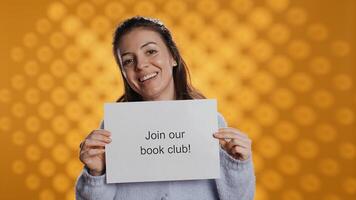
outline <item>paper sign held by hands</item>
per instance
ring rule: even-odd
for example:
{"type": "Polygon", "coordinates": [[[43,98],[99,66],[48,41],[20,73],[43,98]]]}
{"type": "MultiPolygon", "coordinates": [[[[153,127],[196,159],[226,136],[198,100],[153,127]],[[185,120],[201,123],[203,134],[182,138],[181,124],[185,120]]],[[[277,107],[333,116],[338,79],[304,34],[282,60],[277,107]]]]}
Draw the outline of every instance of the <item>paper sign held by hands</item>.
{"type": "Polygon", "coordinates": [[[106,169],[107,183],[141,182],[152,181],[185,180],[220,178],[219,149],[218,140],[214,139],[212,134],[218,130],[217,111],[216,100],[205,100],[188,100],[166,101],[139,102],[117,103],[108,103],[104,105],[104,128],[112,133],[112,142],[106,146],[106,169]]]}

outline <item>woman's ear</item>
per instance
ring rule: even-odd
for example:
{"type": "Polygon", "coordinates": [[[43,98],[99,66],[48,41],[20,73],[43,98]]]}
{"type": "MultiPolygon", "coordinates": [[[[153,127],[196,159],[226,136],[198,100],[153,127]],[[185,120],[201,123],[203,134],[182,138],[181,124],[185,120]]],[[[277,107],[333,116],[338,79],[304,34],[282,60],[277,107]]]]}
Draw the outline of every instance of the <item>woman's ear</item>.
{"type": "Polygon", "coordinates": [[[173,67],[177,67],[177,63],[174,59],[173,62],[173,66],[172,64],[173,67]]]}

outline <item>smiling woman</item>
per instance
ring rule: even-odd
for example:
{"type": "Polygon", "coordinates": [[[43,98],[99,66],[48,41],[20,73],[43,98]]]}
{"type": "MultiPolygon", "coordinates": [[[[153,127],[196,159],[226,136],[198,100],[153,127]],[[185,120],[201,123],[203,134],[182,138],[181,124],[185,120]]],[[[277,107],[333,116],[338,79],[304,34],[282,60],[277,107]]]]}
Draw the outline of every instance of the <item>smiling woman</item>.
{"type": "MultiPolygon", "coordinates": [[[[165,199],[170,198],[175,199],[234,200],[239,199],[250,200],[254,198],[255,188],[255,178],[251,155],[251,140],[243,133],[233,128],[228,127],[223,117],[218,113],[219,131],[213,135],[220,142],[220,179],[187,180],[181,181],[149,182],[110,184],[105,184],[105,145],[111,143],[110,137],[111,133],[103,129],[103,123],[98,130],[92,131],[81,144],[80,159],[85,167],[78,179],[76,186],[76,199],[125,199],[129,200],[136,199],[165,199]]],[[[125,92],[118,100],[118,102],[147,101],[172,100],[197,99],[205,97],[191,86],[186,65],[179,52],[168,30],[159,20],[141,17],[135,17],[125,21],[116,30],[113,43],[113,52],[124,80],[125,92]]],[[[171,146],[167,151],[178,153],[190,151],[190,145],[186,146],[171,146]]],[[[141,154],[159,153],[161,148],[141,148],[141,154]]],[[[164,133],[162,134],[148,132],[147,140],[165,137],[164,133]]],[[[184,132],[178,133],[170,132],[169,137],[183,137],[184,132]]]]}

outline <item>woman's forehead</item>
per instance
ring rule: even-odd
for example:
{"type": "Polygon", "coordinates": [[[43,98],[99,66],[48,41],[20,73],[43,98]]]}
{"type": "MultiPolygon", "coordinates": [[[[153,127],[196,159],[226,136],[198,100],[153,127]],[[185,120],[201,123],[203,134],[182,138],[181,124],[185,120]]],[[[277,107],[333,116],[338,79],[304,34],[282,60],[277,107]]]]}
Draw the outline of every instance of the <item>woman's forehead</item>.
{"type": "Polygon", "coordinates": [[[119,44],[120,49],[123,49],[133,47],[140,47],[140,46],[149,42],[153,42],[157,44],[157,45],[161,45],[164,44],[162,38],[159,33],[151,29],[147,28],[143,28],[139,27],[140,28],[135,28],[124,34],[119,44]]]}

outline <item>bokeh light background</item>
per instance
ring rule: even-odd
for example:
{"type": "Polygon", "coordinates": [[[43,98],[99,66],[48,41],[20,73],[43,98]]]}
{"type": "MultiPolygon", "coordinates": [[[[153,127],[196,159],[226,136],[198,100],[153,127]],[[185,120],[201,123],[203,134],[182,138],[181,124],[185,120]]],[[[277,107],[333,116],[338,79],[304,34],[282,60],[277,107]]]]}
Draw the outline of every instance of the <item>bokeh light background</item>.
{"type": "Polygon", "coordinates": [[[138,14],[160,18],[170,28],[179,47],[190,68],[193,84],[209,97],[218,99],[219,108],[231,126],[241,129],[252,138],[257,183],[256,200],[296,200],[307,199],[330,200],[347,200],[356,199],[355,128],[355,12],[356,4],[354,0],[297,0],[199,0],[146,0],[142,1],[118,0],[63,0],[45,1],[6,0],[1,2],[1,72],[0,101],[1,199],[36,199],[45,200],[74,198],[74,183],[82,167],[78,159],[78,144],[91,130],[97,128],[103,115],[103,103],[115,100],[122,92],[122,82],[111,52],[112,35],[115,27],[122,19],[138,14]]]}

